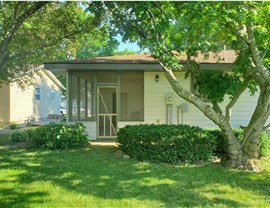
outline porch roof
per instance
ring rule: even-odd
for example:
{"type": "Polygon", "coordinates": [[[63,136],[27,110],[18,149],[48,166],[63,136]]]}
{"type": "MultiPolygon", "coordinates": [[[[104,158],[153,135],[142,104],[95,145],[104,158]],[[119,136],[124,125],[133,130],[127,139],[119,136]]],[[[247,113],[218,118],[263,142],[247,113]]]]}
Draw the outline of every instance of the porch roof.
{"type": "MultiPolygon", "coordinates": [[[[71,70],[80,70],[119,71],[161,71],[162,69],[161,65],[156,60],[152,58],[150,54],[136,54],[134,55],[111,56],[105,57],[99,57],[88,59],[79,59],[62,61],[48,62],[44,62],[44,68],[57,72],[65,72],[71,70]]],[[[206,69],[229,70],[236,58],[236,52],[231,50],[225,50],[227,51],[222,51],[217,54],[211,52],[207,58],[201,53],[194,59],[200,64],[200,69],[206,69]]],[[[184,71],[187,67],[186,64],[187,56],[183,54],[179,55],[178,56],[179,61],[183,66],[184,71]]]]}

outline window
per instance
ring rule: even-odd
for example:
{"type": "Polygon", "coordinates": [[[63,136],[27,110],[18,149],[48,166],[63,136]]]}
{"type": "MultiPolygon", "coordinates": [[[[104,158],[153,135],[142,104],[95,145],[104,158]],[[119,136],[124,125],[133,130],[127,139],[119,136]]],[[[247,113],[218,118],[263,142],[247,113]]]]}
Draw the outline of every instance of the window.
{"type": "Polygon", "coordinates": [[[40,88],[35,88],[35,100],[38,101],[40,100],[40,88]]]}

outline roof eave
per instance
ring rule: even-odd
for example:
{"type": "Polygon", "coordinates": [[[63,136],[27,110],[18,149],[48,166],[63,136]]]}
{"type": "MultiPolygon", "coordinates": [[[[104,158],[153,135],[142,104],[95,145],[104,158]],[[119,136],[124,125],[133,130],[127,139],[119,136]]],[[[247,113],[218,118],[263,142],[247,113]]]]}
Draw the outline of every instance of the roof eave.
{"type": "MultiPolygon", "coordinates": [[[[71,70],[90,71],[143,71],[162,71],[162,66],[159,64],[110,64],[106,64],[74,63],[60,63],[62,64],[56,63],[44,63],[44,68],[53,72],[60,73],[64,73],[71,70]]],[[[201,63],[200,65],[200,69],[205,70],[231,70],[233,64],[231,63],[201,63]]],[[[186,70],[187,70],[187,66],[186,64],[182,64],[183,68],[181,69],[186,70]]]]}

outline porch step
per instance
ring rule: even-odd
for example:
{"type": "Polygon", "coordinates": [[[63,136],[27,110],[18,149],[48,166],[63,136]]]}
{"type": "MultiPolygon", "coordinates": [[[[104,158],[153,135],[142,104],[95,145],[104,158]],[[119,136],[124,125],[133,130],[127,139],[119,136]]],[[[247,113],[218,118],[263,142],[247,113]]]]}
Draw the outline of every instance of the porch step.
{"type": "Polygon", "coordinates": [[[92,145],[103,146],[118,146],[118,142],[117,144],[116,140],[109,139],[111,140],[107,139],[109,140],[102,140],[90,141],[91,146],[92,145]]]}

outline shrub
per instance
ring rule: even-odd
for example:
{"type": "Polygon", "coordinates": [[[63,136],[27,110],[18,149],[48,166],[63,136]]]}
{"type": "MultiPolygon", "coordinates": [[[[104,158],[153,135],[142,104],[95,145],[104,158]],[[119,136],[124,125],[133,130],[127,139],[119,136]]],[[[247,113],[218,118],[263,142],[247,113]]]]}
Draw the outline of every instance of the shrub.
{"type": "Polygon", "coordinates": [[[17,129],[17,124],[12,122],[11,124],[10,122],[10,129],[13,130],[17,129]]]}
{"type": "Polygon", "coordinates": [[[259,152],[259,157],[266,157],[268,156],[269,148],[269,141],[268,136],[266,132],[264,132],[260,135],[259,140],[258,146],[259,152]]]}
{"type": "Polygon", "coordinates": [[[171,163],[177,164],[178,163],[196,163],[200,161],[205,161],[211,159],[213,154],[212,150],[215,144],[212,134],[209,133],[200,128],[186,125],[145,125],[127,126],[119,130],[117,140],[120,145],[120,149],[125,153],[139,160],[144,161],[156,162],[171,163]]]}
{"type": "Polygon", "coordinates": [[[82,124],[78,123],[74,124],[76,125],[54,124],[49,124],[38,128],[33,131],[29,132],[29,144],[32,146],[37,147],[41,147],[51,149],[61,149],[78,148],[83,146],[87,144],[88,142],[88,137],[85,128],[82,124]]]}
{"type": "Polygon", "coordinates": [[[9,137],[9,139],[13,141],[14,142],[22,142],[27,140],[28,139],[28,135],[26,131],[16,131],[12,133],[11,133],[9,137]]]}
{"type": "MultiPolygon", "coordinates": [[[[214,138],[216,142],[216,146],[214,150],[214,155],[218,156],[219,157],[225,154],[226,144],[222,133],[221,130],[217,129],[207,129],[206,131],[210,133],[214,138]]],[[[269,143],[268,137],[266,132],[264,132],[259,136],[258,149],[258,156],[261,157],[265,157],[268,155],[268,151],[269,143]]],[[[237,140],[240,141],[242,140],[244,132],[243,130],[239,128],[238,128],[233,129],[233,130],[237,140]]]]}

